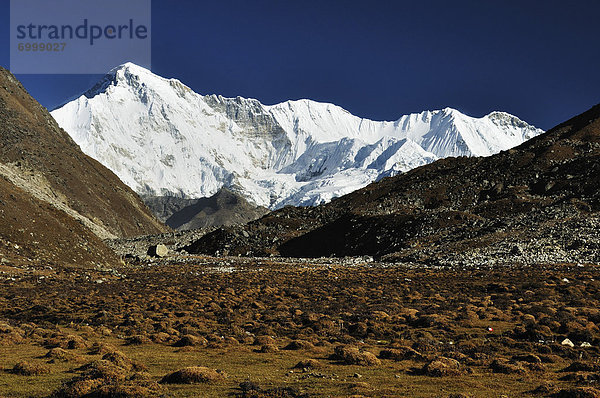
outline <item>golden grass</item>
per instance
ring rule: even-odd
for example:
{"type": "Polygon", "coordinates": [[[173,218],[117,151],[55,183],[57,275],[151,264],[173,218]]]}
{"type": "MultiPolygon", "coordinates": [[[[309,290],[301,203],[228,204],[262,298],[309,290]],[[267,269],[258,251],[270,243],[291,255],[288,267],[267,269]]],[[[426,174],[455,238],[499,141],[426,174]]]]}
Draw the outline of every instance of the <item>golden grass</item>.
{"type": "MultiPolygon", "coordinates": [[[[137,346],[117,345],[125,343],[115,338],[97,337],[98,341],[115,346],[128,358],[148,366],[147,374],[151,381],[158,381],[167,374],[186,367],[200,366],[220,370],[229,376],[216,383],[202,384],[169,384],[165,386],[170,397],[222,397],[237,391],[240,383],[250,380],[264,389],[278,387],[292,387],[321,396],[345,397],[354,394],[362,394],[375,397],[394,396],[428,397],[435,396],[447,396],[453,393],[464,393],[471,397],[499,397],[498,390],[510,396],[533,390],[541,383],[535,374],[519,375],[495,374],[492,370],[478,369],[474,374],[437,378],[411,374],[411,369],[423,368],[423,362],[383,360],[381,366],[342,365],[337,361],[329,358],[333,350],[328,354],[316,354],[310,350],[284,350],[273,353],[256,353],[248,346],[220,349],[201,348],[195,351],[181,352],[175,347],[156,344],[137,346]],[[319,361],[320,367],[311,366],[305,371],[296,367],[299,362],[310,363],[310,359],[319,361]]],[[[0,397],[46,397],[74,376],[73,372],[79,365],[57,362],[49,365],[50,373],[36,376],[23,376],[4,371],[0,372],[0,397]]],[[[7,347],[0,347],[0,365],[4,369],[10,369],[18,362],[23,360],[36,362],[46,353],[47,349],[31,344],[21,344],[7,347]]],[[[101,355],[90,355],[88,350],[78,350],[76,354],[90,361],[99,360],[101,355]]],[[[564,363],[548,365],[548,371],[556,371],[565,367],[564,363]]],[[[371,352],[379,352],[379,347],[370,347],[371,352]]],[[[568,385],[557,381],[557,385],[568,385]]]]}
{"type": "MultiPolygon", "coordinates": [[[[147,271],[129,270],[130,278],[102,291],[103,286],[83,286],[96,296],[52,297],[51,301],[41,295],[29,299],[38,306],[47,305],[53,313],[69,318],[63,325],[31,319],[21,320],[8,317],[0,321],[0,338],[17,334],[21,339],[4,339],[0,347],[0,397],[47,397],[66,383],[73,395],[85,390],[111,394],[177,397],[226,397],[241,393],[240,383],[250,382],[264,389],[291,387],[318,396],[345,397],[356,395],[375,397],[448,397],[452,394],[464,394],[470,397],[528,396],[543,383],[553,383],[553,391],[578,386],[576,381],[558,380],[568,372],[561,371],[577,361],[591,367],[597,354],[598,331],[592,327],[600,318],[596,300],[598,273],[593,269],[578,277],[560,270],[543,278],[514,276],[499,270],[497,275],[460,273],[442,275],[442,271],[381,269],[289,270],[282,266],[269,271],[204,276],[188,283],[188,273],[169,286],[168,279],[182,276],[181,268],[163,269],[170,273],[161,286],[155,280],[163,272],[148,276],[147,271]],[[538,343],[527,335],[550,325],[555,333],[562,327],[591,338],[594,348],[565,348],[558,343],[538,343]],[[211,383],[158,383],[167,375],[189,367],[212,369],[228,376],[211,383]],[[49,368],[49,373],[25,376],[11,372],[21,360],[49,368]],[[107,321],[79,325],[69,323],[75,315],[87,320],[98,316],[107,321]],[[563,276],[574,282],[560,284],[563,276]],[[102,313],[92,305],[101,305],[102,313]]],[[[24,310],[37,308],[22,299],[12,306],[24,310]]],[[[1,285],[15,297],[30,292],[1,285]]]]}

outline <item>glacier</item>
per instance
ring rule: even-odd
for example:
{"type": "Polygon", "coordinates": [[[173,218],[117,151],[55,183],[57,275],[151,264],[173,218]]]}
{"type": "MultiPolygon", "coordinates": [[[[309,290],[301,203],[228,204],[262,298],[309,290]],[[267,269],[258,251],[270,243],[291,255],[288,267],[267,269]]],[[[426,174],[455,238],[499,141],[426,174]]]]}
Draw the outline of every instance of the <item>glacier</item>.
{"type": "Polygon", "coordinates": [[[316,205],[361,188],[376,180],[407,171],[445,157],[458,156],[488,156],[518,145],[543,131],[507,113],[493,112],[481,118],[473,118],[451,108],[405,115],[394,121],[375,121],[355,116],[337,105],[302,99],[267,106],[255,99],[198,94],[178,80],[163,78],[131,62],[112,69],[93,87],[78,98],[50,112],[58,123],[86,153],[113,171],[123,182],[142,195],[178,196],[184,198],[210,197],[223,187],[239,193],[256,204],[274,209],[288,205],[301,206],[316,205]]]}

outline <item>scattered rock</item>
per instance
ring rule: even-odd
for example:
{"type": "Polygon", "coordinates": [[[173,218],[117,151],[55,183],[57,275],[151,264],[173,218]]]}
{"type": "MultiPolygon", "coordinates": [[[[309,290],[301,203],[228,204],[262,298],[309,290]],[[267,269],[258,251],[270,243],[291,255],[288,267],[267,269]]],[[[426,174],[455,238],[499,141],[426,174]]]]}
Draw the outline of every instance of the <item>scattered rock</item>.
{"type": "Polygon", "coordinates": [[[562,345],[570,347],[574,347],[575,346],[574,344],[570,339],[566,338],[561,342],[562,345]]]}

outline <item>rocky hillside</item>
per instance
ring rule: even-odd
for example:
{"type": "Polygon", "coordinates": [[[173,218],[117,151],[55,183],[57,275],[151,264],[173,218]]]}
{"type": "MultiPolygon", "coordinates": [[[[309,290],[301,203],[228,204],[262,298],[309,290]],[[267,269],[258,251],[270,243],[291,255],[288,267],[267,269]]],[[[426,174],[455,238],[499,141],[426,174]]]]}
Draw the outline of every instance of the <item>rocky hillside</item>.
{"type": "Polygon", "coordinates": [[[188,230],[218,226],[227,226],[243,224],[256,219],[268,213],[268,209],[250,203],[240,195],[222,187],[215,195],[208,198],[194,199],[186,199],[169,196],[157,197],[142,197],[145,203],[158,218],[172,228],[178,230],[188,230]]]}
{"type": "Polygon", "coordinates": [[[110,171],[83,153],[71,138],[56,123],[47,111],[31,97],[11,73],[0,67],[0,184],[2,188],[0,206],[0,234],[5,248],[0,253],[3,258],[36,262],[55,261],[75,263],[112,261],[115,257],[100,239],[162,232],[167,229],[149,211],[133,191],[126,186],[110,171]]]}
{"type": "Polygon", "coordinates": [[[365,188],[315,208],[283,208],[241,228],[224,228],[207,235],[188,247],[192,253],[269,254],[304,257],[324,256],[371,255],[390,261],[420,262],[427,264],[465,264],[518,262],[523,263],[598,262],[600,258],[600,239],[597,233],[600,223],[600,105],[515,148],[487,158],[448,158],[372,184],[365,188]]]}

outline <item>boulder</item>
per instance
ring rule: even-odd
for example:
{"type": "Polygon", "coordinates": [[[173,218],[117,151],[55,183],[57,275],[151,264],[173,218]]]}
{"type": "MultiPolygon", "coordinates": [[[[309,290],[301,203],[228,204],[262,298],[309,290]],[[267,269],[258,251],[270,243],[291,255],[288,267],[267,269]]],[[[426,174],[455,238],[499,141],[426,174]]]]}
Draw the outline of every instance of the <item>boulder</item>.
{"type": "Polygon", "coordinates": [[[169,253],[169,249],[163,244],[158,244],[150,247],[148,251],[148,255],[161,258],[166,257],[169,253]]]}

